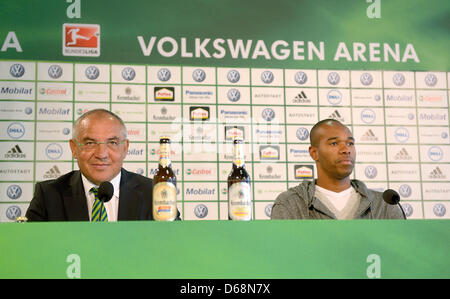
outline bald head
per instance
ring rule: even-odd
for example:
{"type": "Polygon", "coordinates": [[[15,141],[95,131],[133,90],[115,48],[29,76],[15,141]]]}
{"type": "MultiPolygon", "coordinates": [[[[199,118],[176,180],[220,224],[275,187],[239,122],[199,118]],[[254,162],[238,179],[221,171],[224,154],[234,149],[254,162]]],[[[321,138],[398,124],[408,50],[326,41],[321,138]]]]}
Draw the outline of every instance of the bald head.
{"type": "Polygon", "coordinates": [[[76,120],[73,126],[72,135],[73,140],[74,139],[78,139],[77,138],[79,134],[80,126],[83,122],[89,122],[89,119],[94,118],[108,118],[113,120],[117,120],[120,124],[123,130],[123,138],[126,139],[127,137],[127,133],[125,125],[122,119],[111,111],[104,109],[94,109],[85,113],[76,120]]]}
{"type": "Polygon", "coordinates": [[[310,142],[312,146],[317,147],[319,147],[318,146],[320,142],[320,138],[322,135],[321,131],[324,129],[326,130],[327,127],[338,126],[346,128],[348,131],[348,128],[340,122],[334,119],[324,119],[315,124],[311,130],[310,135],[310,142]]]}

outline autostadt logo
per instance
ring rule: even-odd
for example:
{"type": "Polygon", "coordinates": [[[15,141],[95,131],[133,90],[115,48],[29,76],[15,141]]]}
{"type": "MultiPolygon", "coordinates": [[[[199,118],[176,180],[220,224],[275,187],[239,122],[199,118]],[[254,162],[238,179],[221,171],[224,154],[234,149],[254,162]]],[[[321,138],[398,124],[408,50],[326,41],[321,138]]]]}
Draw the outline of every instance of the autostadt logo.
{"type": "Polygon", "coordinates": [[[370,179],[372,179],[376,177],[377,175],[377,168],[375,166],[371,165],[370,165],[366,167],[364,172],[366,177],[370,179]]]}
{"type": "Polygon", "coordinates": [[[13,221],[18,217],[20,217],[22,213],[20,207],[14,205],[7,208],[6,213],[5,213],[7,218],[13,221]]]}
{"type": "Polygon", "coordinates": [[[275,111],[273,109],[269,108],[265,108],[262,112],[261,115],[263,119],[269,122],[273,120],[275,117],[275,111]]]}
{"type": "Polygon", "coordinates": [[[294,79],[298,84],[302,85],[306,83],[308,79],[307,74],[304,72],[300,71],[295,74],[294,79]]]}
{"type": "Polygon", "coordinates": [[[367,108],[362,110],[360,115],[363,122],[367,124],[370,124],[374,122],[376,118],[376,114],[375,113],[372,109],[367,108]]]}
{"type": "Polygon", "coordinates": [[[443,156],[443,150],[438,146],[433,146],[428,149],[428,156],[431,160],[436,162],[442,160],[443,156]]]}
{"type": "Polygon", "coordinates": [[[11,199],[15,200],[19,198],[22,194],[22,190],[20,186],[13,184],[15,185],[10,185],[7,189],[7,196],[11,199]]]}
{"type": "Polygon", "coordinates": [[[202,204],[198,204],[194,209],[194,213],[196,216],[197,217],[201,219],[206,217],[208,214],[208,209],[206,205],[202,204]]]}
{"type": "Polygon", "coordinates": [[[241,94],[240,96],[240,91],[237,89],[233,89],[235,88],[231,89],[227,92],[227,98],[232,102],[236,102],[240,100],[241,94]]]}
{"type": "Polygon", "coordinates": [[[169,69],[165,68],[162,68],[158,70],[157,75],[158,79],[161,81],[165,82],[171,79],[171,73],[169,69]]]}
{"type": "Polygon", "coordinates": [[[408,141],[409,139],[409,132],[407,128],[403,127],[398,127],[394,132],[394,136],[397,141],[401,143],[404,143],[408,141]]]}
{"type": "Polygon", "coordinates": [[[308,129],[304,128],[305,127],[302,127],[298,128],[296,132],[296,136],[300,141],[304,141],[308,139],[309,135],[309,133],[308,129]]]}
{"type": "Polygon", "coordinates": [[[206,74],[204,70],[200,69],[195,69],[192,74],[192,78],[197,82],[203,82],[206,78],[206,74]]]}
{"type": "Polygon", "coordinates": [[[63,152],[62,146],[56,143],[52,143],[48,145],[45,150],[46,155],[49,159],[56,160],[60,158],[62,156],[63,152]]]}
{"type": "Polygon", "coordinates": [[[8,136],[14,139],[19,139],[23,137],[25,133],[25,128],[22,123],[14,122],[15,123],[11,123],[7,128],[7,132],[8,136]]]}
{"type": "Polygon", "coordinates": [[[273,82],[274,78],[274,76],[272,72],[270,71],[265,71],[261,73],[261,78],[262,82],[267,83],[265,84],[269,84],[273,82]]]}
{"type": "Polygon", "coordinates": [[[372,84],[373,80],[373,78],[371,74],[369,73],[363,73],[360,77],[360,81],[364,86],[368,86],[372,84]]]}
{"type": "Polygon", "coordinates": [[[99,69],[95,66],[90,66],[86,68],[85,73],[86,77],[91,80],[95,80],[96,79],[99,77],[100,73],[99,69]]]}
{"type": "Polygon", "coordinates": [[[10,72],[11,76],[16,77],[14,78],[19,78],[23,76],[25,72],[25,69],[23,65],[18,63],[17,64],[13,64],[10,68],[10,72]]]}
{"type": "Polygon", "coordinates": [[[227,76],[228,81],[231,83],[237,83],[240,79],[240,73],[236,70],[233,69],[233,70],[228,71],[227,76]]]}
{"type": "Polygon", "coordinates": [[[57,79],[61,77],[63,73],[63,70],[61,66],[57,65],[51,65],[48,70],[48,75],[53,79],[57,79]]]}
{"type": "Polygon", "coordinates": [[[337,105],[341,103],[342,99],[342,95],[340,91],[333,89],[328,92],[327,97],[328,102],[333,105],[337,105]]]}
{"type": "Polygon", "coordinates": [[[331,72],[330,74],[329,72],[327,79],[329,83],[329,84],[334,85],[335,85],[339,84],[340,80],[340,77],[338,73],[336,72],[331,72]]]}
{"type": "Polygon", "coordinates": [[[131,67],[127,67],[123,69],[121,73],[123,79],[127,81],[131,81],[135,78],[136,74],[135,70],[131,67]]]}

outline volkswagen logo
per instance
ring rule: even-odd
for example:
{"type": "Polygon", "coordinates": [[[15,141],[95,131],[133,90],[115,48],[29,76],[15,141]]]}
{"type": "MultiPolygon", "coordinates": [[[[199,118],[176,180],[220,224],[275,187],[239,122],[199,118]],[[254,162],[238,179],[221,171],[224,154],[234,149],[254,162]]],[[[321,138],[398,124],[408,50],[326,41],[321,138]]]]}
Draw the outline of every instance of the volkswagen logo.
{"type": "Polygon", "coordinates": [[[11,206],[7,208],[6,213],[6,217],[11,220],[14,221],[16,218],[21,216],[21,211],[20,207],[16,206],[11,206]]]}
{"type": "Polygon", "coordinates": [[[171,76],[171,71],[166,68],[162,68],[157,72],[157,76],[159,80],[165,82],[169,80],[170,80],[171,76]]]}
{"type": "Polygon", "coordinates": [[[262,112],[261,116],[262,116],[263,119],[269,122],[272,121],[275,117],[275,113],[273,109],[269,108],[265,108],[262,112]]]}
{"type": "Polygon", "coordinates": [[[427,74],[424,80],[425,80],[426,85],[430,87],[432,87],[436,85],[438,80],[437,81],[437,77],[433,74],[427,74]]]}
{"type": "Polygon", "coordinates": [[[264,209],[265,215],[270,218],[271,216],[271,212],[273,205],[272,203],[268,204],[267,204],[264,209]]]}
{"type": "Polygon", "coordinates": [[[230,70],[227,74],[227,78],[230,83],[237,83],[240,79],[240,73],[236,70],[230,70]]]}
{"type": "Polygon", "coordinates": [[[301,85],[306,83],[308,78],[307,79],[307,74],[304,72],[300,71],[295,74],[294,79],[297,83],[301,85]]]}
{"type": "Polygon", "coordinates": [[[18,78],[22,77],[24,75],[25,71],[25,69],[23,65],[19,64],[13,64],[10,68],[10,73],[13,77],[18,78]]]}
{"type": "Polygon", "coordinates": [[[201,219],[205,218],[208,214],[208,209],[206,205],[202,204],[198,204],[194,209],[194,213],[197,217],[201,219]]]}
{"type": "Polygon", "coordinates": [[[413,213],[413,207],[408,203],[402,203],[401,205],[405,213],[406,218],[407,217],[410,217],[413,213]]]}
{"type": "Polygon", "coordinates": [[[436,216],[441,217],[443,217],[446,213],[446,207],[442,203],[438,203],[433,206],[433,212],[436,216]]]}
{"type": "Polygon", "coordinates": [[[372,179],[376,177],[377,175],[377,168],[374,166],[372,165],[370,165],[366,167],[364,172],[367,178],[372,179]]]}
{"type": "Polygon", "coordinates": [[[127,67],[122,70],[122,78],[127,81],[131,81],[135,78],[136,74],[136,73],[134,69],[130,67],[127,67]]]}
{"type": "Polygon", "coordinates": [[[10,185],[7,189],[7,196],[11,199],[15,200],[19,198],[22,194],[22,190],[20,186],[18,185],[10,185]]]}
{"type": "Polygon", "coordinates": [[[363,73],[360,78],[360,81],[364,86],[368,86],[372,84],[373,80],[373,78],[371,74],[369,73],[363,73]]]}
{"type": "Polygon", "coordinates": [[[194,80],[194,81],[199,82],[203,82],[206,78],[206,73],[201,69],[195,69],[193,72],[192,76],[194,80]]]}
{"type": "Polygon", "coordinates": [[[405,82],[405,78],[403,74],[399,73],[395,73],[393,77],[393,83],[397,86],[402,86],[405,82]]]}
{"type": "Polygon", "coordinates": [[[411,196],[412,192],[412,190],[410,186],[406,184],[402,184],[399,188],[399,193],[403,198],[407,198],[411,196]]]}
{"type": "Polygon", "coordinates": [[[233,89],[235,88],[231,89],[227,92],[227,96],[230,101],[232,102],[236,102],[240,100],[240,91],[237,89],[233,89]]]}
{"type": "Polygon", "coordinates": [[[333,72],[329,73],[327,78],[329,83],[329,84],[334,85],[335,85],[339,84],[340,80],[340,76],[339,75],[337,72],[333,72]]]}
{"type": "Polygon", "coordinates": [[[262,71],[261,78],[262,82],[263,82],[267,84],[269,84],[273,82],[274,78],[274,76],[272,72],[270,71],[264,71],[263,73],[262,71]]]}
{"type": "Polygon", "coordinates": [[[301,128],[298,128],[296,132],[296,136],[300,141],[304,141],[308,139],[309,135],[309,131],[305,128],[303,127],[299,127],[301,128]]]}
{"type": "Polygon", "coordinates": [[[100,73],[99,69],[95,66],[90,66],[86,68],[85,73],[86,77],[91,80],[95,80],[96,79],[99,77],[100,73]]]}
{"type": "Polygon", "coordinates": [[[48,70],[48,75],[53,79],[57,79],[61,77],[63,73],[63,70],[61,66],[57,65],[51,65],[48,70]]]}

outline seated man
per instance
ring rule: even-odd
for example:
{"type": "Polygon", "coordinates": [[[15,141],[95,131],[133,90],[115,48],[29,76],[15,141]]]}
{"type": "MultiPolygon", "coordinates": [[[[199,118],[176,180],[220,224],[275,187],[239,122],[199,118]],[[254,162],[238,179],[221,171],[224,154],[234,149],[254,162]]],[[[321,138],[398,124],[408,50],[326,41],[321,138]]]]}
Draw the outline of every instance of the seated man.
{"type": "Polygon", "coordinates": [[[276,199],[272,208],[271,219],[394,219],[404,219],[401,208],[397,205],[389,205],[383,200],[382,193],[368,189],[364,183],[358,180],[351,180],[349,175],[353,172],[356,154],[353,135],[350,130],[336,119],[327,119],[319,122],[311,128],[309,154],[316,163],[318,180],[310,181],[305,181],[299,185],[280,194],[276,199]]]}
{"type": "Polygon", "coordinates": [[[34,196],[26,213],[26,217],[30,221],[107,221],[130,220],[152,220],[152,203],[153,183],[151,179],[125,170],[122,167],[129,145],[126,128],[122,120],[112,112],[102,109],[95,109],[84,114],[75,122],[73,130],[73,137],[70,141],[70,146],[73,156],[77,161],[80,170],[68,173],[55,180],[44,181],[36,184],[34,196]],[[111,182],[114,188],[114,193],[110,201],[106,202],[102,211],[102,219],[99,219],[99,208],[96,192],[100,184],[105,181],[111,182]]]}

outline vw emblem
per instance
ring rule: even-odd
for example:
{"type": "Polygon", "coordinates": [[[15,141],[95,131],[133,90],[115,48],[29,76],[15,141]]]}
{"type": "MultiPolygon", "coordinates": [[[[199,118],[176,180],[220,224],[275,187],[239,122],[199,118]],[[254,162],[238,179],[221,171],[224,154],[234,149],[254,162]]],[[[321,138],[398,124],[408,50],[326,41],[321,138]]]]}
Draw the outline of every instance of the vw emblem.
{"type": "Polygon", "coordinates": [[[236,70],[230,70],[227,74],[227,78],[230,83],[237,83],[240,79],[240,73],[236,70]]]}
{"type": "Polygon", "coordinates": [[[296,137],[301,141],[306,141],[304,140],[308,139],[309,135],[309,131],[305,128],[303,127],[301,127],[297,129],[296,133],[296,137]]]}
{"type": "Polygon", "coordinates": [[[438,203],[433,206],[433,211],[435,215],[439,217],[443,217],[446,213],[446,207],[442,203],[438,203]]]}
{"type": "Polygon", "coordinates": [[[7,208],[6,213],[6,217],[11,220],[14,221],[16,218],[21,216],[21,211],[20,207],[16,206],[11,206],[7,208]]]}
{"type": "Polygon", "coordinates": [[[364,172],[365,172],[366,177],[370,179],[372,179],[376,177],[377,175],[377,168],[375,166],[371,165],[370,165],[366,167],[364,172]]]}
{"type": "Polygon", "coordinates": [[[207,206],[203,204],[198,204],[194,209],[194,213],[197,217],[201,219],[206,217],[208,214],[208,210],[207,206]]]}
{"type": "Polygon", "coordinates": [[[206,78],[206,73],[201,69],[197,69],[195,70],[194,70],[192,75],[193,79],[197,82],[203,82],[206,78]]]}
{"type": "Polygon", "coordinates": [[[270,71],[263,71],[261,75],[261,79],[264,83],[269,84],[273,82],[274,78],[274,76],[272,72],[270,71]]]}
{"type": "Polygon", "coordinates": [[[236,102],[240,100],[240,93],[238,89],[233,89],[235,88],[231,89],[227,92],[227,96],[230,101],[232,102],[236,102]]]}
{"type": "Polygon", "coordinates": [[[427,74],[425,78],[425,82],[427,86],[432,87],[436,85],[437,83],[437,77],[433,74],[427,74]]]}
{"type": "Polygon", "coordinates": [[[405,79],[404,75],[400,73],[396,73],[395,75],[394,73],[393,79],[393,83],[397,86],[401,86],[405,83],[405,79]]]}
{"type": "Polygon", "coordinates": [[[265,108],[262,112],[262,114],[261,114],[263,119],[269,122],[270,121],[274,119],[275,117],[275,113],[273,109],[269,108],[265,108]]]}
{"type": "Polygon", "coordinates": [[[99,69],[95,66],[90,66],[85,70],[85,74],[88,79],[93,80],[97,79],[99,77],[100,73],[99,69]]]}
{"type": "Polygon", "coordinates": [[[307,74],[304,72],[300,71],[295,74],[294,79],[297,83],[301,85],[306,83],[308,78],[307,79],[307,74]]]}
{"type": "Polygon", "coordinates": [[[271,212],[273,205],[271,202],[269,205],[268,203],[265,207],[264,211],[266,216],[270,218],[271,216],[271,212]]]}
{"type": "Polygon", "coordinates": [[[403,198],[407,198],[411,196],[412,192],[412,190],[410,186],[406,184],[402,184],[399,188],[399,192],[400,194],[403,198]]]}
{"type": "Polygon", "coordinates": [[[14,200],[19,198],[22,194],[22,190],[20,186],[18,185],[10,185],[7,189],[7,195],[10,199],[14,199],[14,200]]]}
{"type": "Polygon", "coordinates": [[[339,83],[340,81],[340,77],[338,73],[336,72],[333,72],[329,73],[327,80],[328,79],[329,84],[334,85],[340,84],[339,83]]]}
{"type": "Polygon", "coordinates": [[[360,81],[364,86],[368,86],[372,84],[373,80],[373,78],[371,74],[369,73],[363,73],[360,78],[360,81]]]}
{"type": "Polygon", "coordinates": [[[171,72],[166,68],[162,68],[157,72],[157,76],[159,80],[165,82],[169,80],[170,80],[171,76],[171,72]]]}
{"type": "Polygon", "coordinates": [[[10,73],[13,77],[18,78],[22,77],[24,75],[25,71],[25,69],[23,65],[19,64],[13,64],[10,68],[10,73]]]}
{"type": "Polygon", "coordinates": [[[122,70],[122,78],[127,81],[130,81],[134,79],[136,75],[136,73],[134,69],[130,67],[127,67],[122,70]]]}
{"type": "Polygon", "coordinates": [[[402,203],[401,205],[405,213],[406,218],[407,217],[410,217],[413,213],[413,207],[408,203],[402,203]]]}
{"type": "Polygon", "coordinates": [[[63,70],[61,66],[57,65],[51,65],[48,70],[48,75],[53,79],[57,79],[61,77],[63,73],[63,70]]]}

